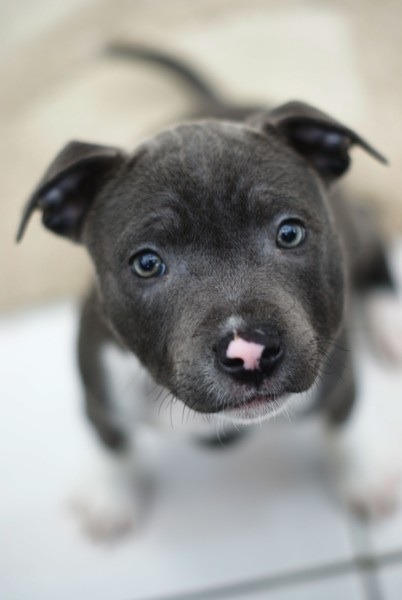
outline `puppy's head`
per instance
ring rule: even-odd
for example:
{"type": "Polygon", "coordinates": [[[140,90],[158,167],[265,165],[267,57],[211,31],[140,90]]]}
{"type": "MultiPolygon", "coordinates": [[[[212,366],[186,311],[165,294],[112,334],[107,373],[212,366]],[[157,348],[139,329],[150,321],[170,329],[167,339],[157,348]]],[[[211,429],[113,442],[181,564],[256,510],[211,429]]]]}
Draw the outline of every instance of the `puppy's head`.
{"type": "Polygon", "coordinates": [[[348,148],[357,143],[382,161],[382,157],[353,132],[311,107],[294,102],[244,123],[207,121],[184,124],[167,130],[145,143],[131,157],[114,148],[72,142],[57,156],[26,207],[19,233],[19,239],[33,210],[40,208],[46,228],[86,245],[95,265],[102,306],[116,333],[139,358],[156,381],[194,410],[204,413],[220,413],[234,420],[243,421],[268,416],[284,404],[288,395],[308,390],[316,381],[326,355],[340,328],[344,306],[345,278],[341,240],[327,197],[329,185],[349,167],[348,148]]]}

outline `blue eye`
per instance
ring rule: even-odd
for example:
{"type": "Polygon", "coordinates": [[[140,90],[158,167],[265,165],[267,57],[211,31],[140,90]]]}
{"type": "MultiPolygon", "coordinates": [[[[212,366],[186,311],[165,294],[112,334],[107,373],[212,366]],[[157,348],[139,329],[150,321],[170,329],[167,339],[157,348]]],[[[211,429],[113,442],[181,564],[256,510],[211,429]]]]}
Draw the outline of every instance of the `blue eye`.
{"type": "Polygon", "coordinates": [[[136,254],[130,261],[131,270],[136,275],[143,278],[159,277],[165,274],[166,270],[166,265],[156,253],[150,250],[145,250],[136,254]]]}
{"type": "Polygon", "coordinates": [[[302,244],[305,238],[306,232],[305,227],[298,221],[292,220],[288,220],[281,223],[277,233],[276,242],[279,247],[287,249],[294,248],[302,244]]]}

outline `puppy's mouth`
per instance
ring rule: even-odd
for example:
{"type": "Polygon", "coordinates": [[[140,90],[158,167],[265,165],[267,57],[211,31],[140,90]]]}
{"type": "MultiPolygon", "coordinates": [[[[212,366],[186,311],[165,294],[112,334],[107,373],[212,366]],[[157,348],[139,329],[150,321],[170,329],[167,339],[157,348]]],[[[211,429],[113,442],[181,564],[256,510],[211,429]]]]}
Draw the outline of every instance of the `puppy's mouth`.
{"type": "Polygon", "coordinates": [[[284,394],[279,395],[260,392],[256,392],[249,395],[245,398],[241,400],[229,403],[220,413],[225,420],[229,420],[240,423],[249,423],[264,420],[280,412],[286,403],[288,394],[284,394]]]}
{"type": "Polygon", "coordinates": [[[211,419],[225,420],[241,423],[250,423],[267,419],[281,412],[286,405],[289,397],[298,393],[299,387],[287,378],[285,383],[282,377],[278,376],[269,380],[262,381],[258,385],[225,380],[223,385],[211,387],[200,385],[198,389],[192,390],[186,390],[183,395],[179,386],[173,394],[195,413],[200,413],[211,419]],[[298,390],[293,391],[296,386],[298,390]]]}
{"type": "Polygon", "coordinates": [[[243,400],[231,403],[227,406],[226,410],[237,410],[242,408],[246,409],[274,403],[278,403],[279,399],[276,395],[264,393],[256,393],[243,400]]]}

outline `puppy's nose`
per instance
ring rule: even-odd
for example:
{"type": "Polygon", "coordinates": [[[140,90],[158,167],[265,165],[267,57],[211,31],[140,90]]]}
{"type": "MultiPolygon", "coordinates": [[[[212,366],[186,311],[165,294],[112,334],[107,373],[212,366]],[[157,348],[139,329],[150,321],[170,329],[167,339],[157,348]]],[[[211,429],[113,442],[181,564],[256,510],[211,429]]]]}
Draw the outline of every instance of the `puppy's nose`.
{"type": "Polygon", "coordinates": [[[246,370],[255,370],[260,368],[261,357],[265,348],[262,344],[246,340],[239,336],[236,336],[228,345],[226,351],[226,359],[237,361],[238,360],[242,361],[242,367],[246,370]]]}
{"type": "Polygon", "coordinates": [[[220,341],[216,347],[216,352],[219,368],[223,371],[241,380],[248,381],[260,381],[265,377],[270,375],[279,363],[283,354],[279,335],[276,330],[264,330],[259,328],[254,330],[249,331],[239,332],[234,335],[227,336],[220,341]]]}

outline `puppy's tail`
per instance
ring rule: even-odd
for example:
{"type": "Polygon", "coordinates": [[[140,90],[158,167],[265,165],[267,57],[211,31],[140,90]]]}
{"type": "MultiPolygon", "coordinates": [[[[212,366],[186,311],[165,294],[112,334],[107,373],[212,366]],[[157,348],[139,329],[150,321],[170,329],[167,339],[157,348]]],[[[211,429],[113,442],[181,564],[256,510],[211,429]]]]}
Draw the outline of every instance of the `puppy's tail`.
{"type": "Polygon", "coordinates": [[[174,74],[179,76],[184,83],[196,94],[199,100],[204,104],[217,107],[222,107],[227,106],[227,102],[223,98],[200,74],[188,65],[185,61],[178,57],[174,57],[156,49],[134,43],[114,42],[107,45],[106,50],[107,54],[121,58],[130,60],[134,59],[144,60],[161,66],[169,70],[174,74]]]}

